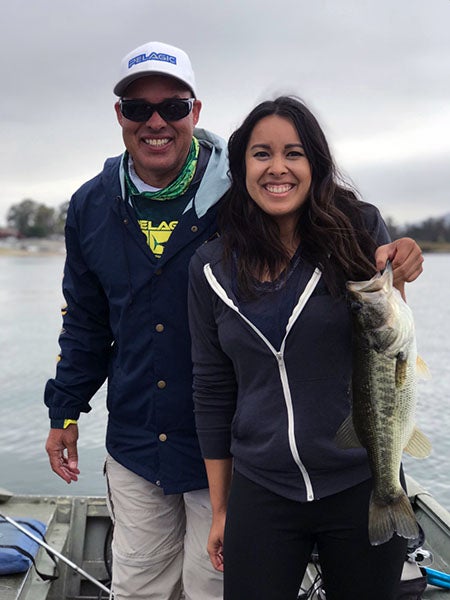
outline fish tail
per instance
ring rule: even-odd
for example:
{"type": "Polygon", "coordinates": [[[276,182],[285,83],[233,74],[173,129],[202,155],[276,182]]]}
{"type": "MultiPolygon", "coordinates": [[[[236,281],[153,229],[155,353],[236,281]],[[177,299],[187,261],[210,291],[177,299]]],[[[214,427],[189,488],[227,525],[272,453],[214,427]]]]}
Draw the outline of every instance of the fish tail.
{"type": "Polygon", "coordinates": [[[382,501],[371,496],[369,507],[369,540],[372,545],[379,545],[385,543],[392,537],[394,533],[407,539],[413,539],[419,536],[419,530],[415,515],[408,497],[402,489],[400,494],[388,502],[382,501]]]}

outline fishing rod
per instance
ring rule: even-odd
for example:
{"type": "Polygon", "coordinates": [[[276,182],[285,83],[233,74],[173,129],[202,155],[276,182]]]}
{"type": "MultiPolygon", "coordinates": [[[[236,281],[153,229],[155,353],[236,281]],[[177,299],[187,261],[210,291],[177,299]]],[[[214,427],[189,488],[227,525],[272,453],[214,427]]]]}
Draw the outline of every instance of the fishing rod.
{"type": "Polygon", "coordinates": [[[109,599],[113,598],[112,590],[111,590],[84,570],[54,549],[45,542],[37,537],[28,530],[13,519],[0,513],[0,517],[4,519],[23,533],[48,551],[64,562],[75,571],[89,580],[102,590],[109,594],[109,599]]]}

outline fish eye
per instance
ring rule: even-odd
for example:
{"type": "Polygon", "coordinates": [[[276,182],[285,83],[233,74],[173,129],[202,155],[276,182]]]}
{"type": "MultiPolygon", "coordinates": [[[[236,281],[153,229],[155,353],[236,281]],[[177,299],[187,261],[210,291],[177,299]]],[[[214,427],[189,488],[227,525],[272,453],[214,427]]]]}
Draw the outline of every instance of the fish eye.
{"type": "Polygon", "coordinates": [[[350,310],[355,313],[359,312],[362,309],[363,305],[360,301],[352,299],[349,303],[350,305],[350,310]]]}

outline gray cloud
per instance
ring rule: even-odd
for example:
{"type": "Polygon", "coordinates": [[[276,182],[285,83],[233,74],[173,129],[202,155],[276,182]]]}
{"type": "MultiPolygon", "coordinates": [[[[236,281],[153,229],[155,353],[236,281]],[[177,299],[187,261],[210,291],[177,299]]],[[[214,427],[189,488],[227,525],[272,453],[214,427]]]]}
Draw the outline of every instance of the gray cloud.
{"type": "Polygon", "coordinates": [[[90,3],[48,0],[17,0],[2,7],[3,30],[0,42],[2,93],[0,97],[1,153],[0,223],[10,205],[28,197],[54,206],[67,199],[77,186],[100,170],[105,157],[122,152],[121,132],[115,120],[112,90],[121,57],[130,49],[152,38],[182,46],[191,56],[204,106],[200,125],[227,136],[257,101],[277,93],[295,93],[304,98],[317,114],[334,148],[346,148],[344,165],[367,198],[399,222],[409,221],[413,209],[418,219],[448,211],[447,171],[450,152],[450,121],[446,112],[450,95],[450,37],[448,31],[450,8],[449,0],[349,0],[339,3],[334,0],[279,0],[271,11],[258,0],[230,0],[226,2],[166,0],[96,0],[90,3]],[[368,152],[363,163],[358,148],[371,148],[367,140],[390,141],[396,132],[395,160],[383,160],[382,151],[368,152]],[[428,139],[425,148],[417,136],[406,148],[397,140],[408,139],[412,129],[419,130],[426,123],[437,137],[428,139]]]}
{"type": "Polygon", "coordinates": [[[418,159],[411,161],[397,164],[366,167],[352,169],[352,180],[366,200],[377,205],[385,216],[390,216],[397,224],[406,223],[415,223],[427,217],[440,217],[450,212],[450,206],[448,189],[449,179],[449,163],[447,158],[441,157],[434,161],[424,162],[418,159]]]}

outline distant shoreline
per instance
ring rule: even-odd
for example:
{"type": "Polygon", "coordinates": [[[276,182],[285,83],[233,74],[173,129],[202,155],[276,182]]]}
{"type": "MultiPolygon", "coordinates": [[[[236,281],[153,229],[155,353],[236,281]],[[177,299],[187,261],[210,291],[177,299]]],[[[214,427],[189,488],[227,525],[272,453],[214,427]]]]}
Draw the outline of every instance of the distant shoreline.
{"type": "Polygon", "coordinates": [[[43,257],[53,255],[65,255],[65,247],[64,240],[61,238],[56,239],[46,238],[25,238],[23,239],[6,240],[0,242],[0,256],[30,256],[43,257]]]}
{"type": "Polygon", "coordinates": [[[450,243],[446,242],[429,242],[421,241],[417,240],[417,242],[421,248],[423,253],[450,253],[450,243]]]}
{"type": "Polygon", "coordinates": [[[0,256],[9,257],[40,257],[44,258],[50,256],[64,256],[66,251],[45,250],[39,251],[35,251],[24,249],[9,249],[0,247],[0,256]]]}
{"type": "MultiPolygon", "coordinates": [[[[63,239],[31,238],[25,238],[25,239],[3,242],[0,241],[0,256],[10,256],[23,257],[32,256],[36,257],[57,256],[65,256],[65,245],[63,239]]],[[[432,242],[416,240],[424,253],[450,253],[450,243],[446,242],[432,242]]]]}

